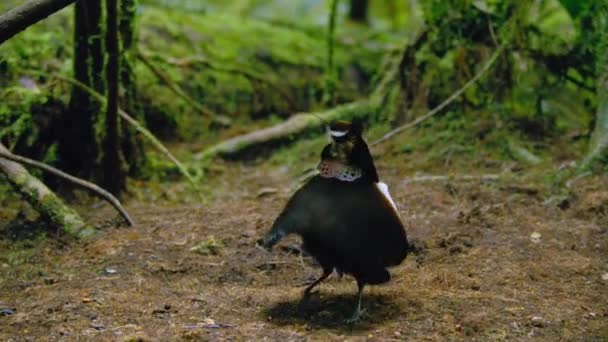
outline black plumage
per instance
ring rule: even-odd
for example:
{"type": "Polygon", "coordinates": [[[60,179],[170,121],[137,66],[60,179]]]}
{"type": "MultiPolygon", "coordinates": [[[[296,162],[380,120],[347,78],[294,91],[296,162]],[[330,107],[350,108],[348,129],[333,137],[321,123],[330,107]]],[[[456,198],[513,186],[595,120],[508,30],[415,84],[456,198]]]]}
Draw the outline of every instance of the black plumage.
{"type": "Polygon", "coordinates": [[[408,244],[405,230],[391,200],[380,190],[377,173],[369,150],[361,135],[361,126],[347,122],[338,122],[329,127],[333,142],[323,149],[321,163],[330,162],[332,166],[346,167],[354,172],[348,171],[348,182],[339,177],[332,177],[322,172],[311,179],[293,195],[274,223],[270,231],[263,240],[263,245],[269,249],[284,236],[294,233],[300,235],[303,241],[303,248],[317,260],[323,269],[323,275],[305,290],[303,301],[307,299],[312,289],[330,275],[334,270],[354,276],[358,285],[358,303],[351,320],[357,320],[360,314],[361,296],[365,284],[380,284],[389,281],[391,277],[386,267],[397,265],[403,261],[408,251],[408,244]]]}

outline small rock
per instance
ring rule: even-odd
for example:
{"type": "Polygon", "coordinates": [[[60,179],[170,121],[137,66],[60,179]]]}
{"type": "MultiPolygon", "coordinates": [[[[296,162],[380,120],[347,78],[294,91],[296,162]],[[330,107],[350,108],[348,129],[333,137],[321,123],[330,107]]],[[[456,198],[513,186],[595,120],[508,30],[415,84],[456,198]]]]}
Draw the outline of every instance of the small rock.
{"type": "Polygon", "coordinates": [[[450,254],[458,254],[463,252],[465,247],[459,244],[457,245],[450,246],[448,250],[450,254]]]}
{"type": "Polygon", "coordinates": [[[531,318],[531,322],[532,326],[540,328],[546,327],[548,324],[548,322],[543,318],[538,316],[534,316],[531,318]]]}
{"type": "Polygon", "coordinates": [[[530,238],[531,242],[536,243],[540,243],[542,235],[538,232],[533,232],[530,236],[530,238]]]}
{"type": "Polygon", "coordinates": [[[106,274],[116,274],[118,272],[116,268],[110,267],[106,267],[103,272],[106,274]]]}
{"type": "Polygon", "coordinates": [[[11,308],[3,307],[5,308],[0,308],[0,316],[10,316],[16,314],[16,310],[15,308],[11,308]]]}
{"type": "Polygon", "coordinates": [[[396,338],[397,336],[397,338],[401,336],[401,332],[400,331],[396,331],[393,333],[396,338]]]}
{"type": "Polygon", "coordinates": [[[606,273],[605,273],[601,276],[602,280],[607,281],[608,281],[608,272],[606,273]]]}
{"type": "Polygon", "coordinates": [[[257,234],[255,230],[251,229],[250,230],[246,230],[241,233],[241,236],[247,238],[255,237],[257,234]]]}
{"type": "Polygon", "coordinates": [[[105,326],[101,323],[97,321],[94,321],[90,323],[89,327],[94,329],[100,331],[105,329],[105,326]]]}

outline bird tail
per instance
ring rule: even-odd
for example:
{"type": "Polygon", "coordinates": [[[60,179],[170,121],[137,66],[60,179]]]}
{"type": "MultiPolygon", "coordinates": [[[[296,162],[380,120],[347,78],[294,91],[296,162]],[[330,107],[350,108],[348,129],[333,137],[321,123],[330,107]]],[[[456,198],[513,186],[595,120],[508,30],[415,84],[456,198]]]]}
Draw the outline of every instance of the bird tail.
{"type": "Polygon", "coordinates": [[[276,220],[273,224],[271,229],[265,236],[261,241],[261,246],[267,249],[270,249],[277,243],[285,236],[290,232],[285,228],[288,224],[287,216],[284,211],[276,220]]]}
{"type": "Polygon", "coordinates": [[[285,234],[282,230],[273,228],[260,242],[263,248],[270,249],[283,238],[285,234]]]}

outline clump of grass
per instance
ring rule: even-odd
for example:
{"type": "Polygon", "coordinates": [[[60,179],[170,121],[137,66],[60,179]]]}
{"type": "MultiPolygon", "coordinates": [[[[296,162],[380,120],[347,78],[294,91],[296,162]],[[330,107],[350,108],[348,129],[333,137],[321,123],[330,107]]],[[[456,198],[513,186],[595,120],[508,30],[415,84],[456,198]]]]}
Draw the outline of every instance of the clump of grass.
{"type": "Polygon", "coordinates": [[[214,238],[214,236],[210,236],[209,238],[205,240],[200,242],[191,248],[190,247],[190,251],[198,254],[205,255],[216,255],[220,254],[221,250],[224,246],[223,242],[214,238]]]}

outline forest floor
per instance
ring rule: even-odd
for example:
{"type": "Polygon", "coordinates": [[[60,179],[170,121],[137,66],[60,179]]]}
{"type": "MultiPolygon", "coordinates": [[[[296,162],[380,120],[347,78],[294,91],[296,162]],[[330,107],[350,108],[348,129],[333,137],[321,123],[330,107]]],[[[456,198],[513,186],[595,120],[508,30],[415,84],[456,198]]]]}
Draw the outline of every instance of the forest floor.
{"type": "MultiPolygon", "coordinates": [[[[138,224],[133,227],[108,227],[92,241],[81,244],[54,237],[32,242],[11,234],[6,223],[0,242],[0,340],[215,340],[219,339],[316,340],[527,340],[608,341],[608,178],[582,178],[575,184],[576,202],[548,205],[536,184],[522,184],[511,181],[456,181],[404,182],[408,176],[380,164],[378,168],[396,200],[410,239],[424,248],[419,255],[410,255],[403,264],[392,269],[393,279],[387,285],[367,287],[363,300],[363,318],[358,324],[343,324],[355,305],[356,286],[352,278],[331,276],[306,310],[298,311],[298,302],[305,284],[321,273],[309,258],[300,256],[290,246],[298,242],[296,238],[285,240],[270,253],[255,247],[255,241],[265,233],[298,183],[284,168],[264,168],[227,163],[226,171],[208,181],[218,187],[215,199],[197,204],[177,204],[173,201],[131,201],[127,207],[138,224]]],[[[88,209],[89,219],[101,222],[115,216],[109,207],[97,205],[88,209]]]]}

